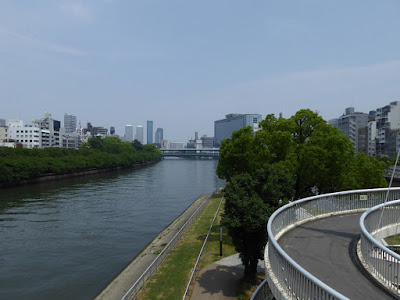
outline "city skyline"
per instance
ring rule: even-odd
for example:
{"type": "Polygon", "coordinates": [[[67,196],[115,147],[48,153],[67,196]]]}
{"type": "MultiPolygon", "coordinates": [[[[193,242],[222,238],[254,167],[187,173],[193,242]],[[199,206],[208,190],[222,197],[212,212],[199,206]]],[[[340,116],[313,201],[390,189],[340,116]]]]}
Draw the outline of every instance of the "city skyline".
{"type": "Polygon", "coordinates": [[[58,120],[62,120],[65,112],[77,116],[82,126],[89,122],[101,126],[114,126],[118,135],[123,136],[126,124],[146,126],[146,120],[154,120],[154,126],[164,128],[167,140],[188,140],[196,131],[213,136],[213,122],[231,113],[260,114],[264,117],[270,113],[289,117],[301,108],[308,108],[319,113],[327,121],[340,115],[345,107],[352,107],[365,112],[400,99],[400,40],[396,37],[400,22],[396,14],[400,7],[400,2],[386,0],[378,3],[373,1],[326,1],[256,2],[220,1],[184,2],[180,0],[141,2],[98,1],[54,2],[45,0],[39,4],[29,1],[1,1],[0,6],[0,46],[2,50],[0,77],[0,104],[2,108],[0,119],[21,119],[28,122],[49,112],[58,120]]]}

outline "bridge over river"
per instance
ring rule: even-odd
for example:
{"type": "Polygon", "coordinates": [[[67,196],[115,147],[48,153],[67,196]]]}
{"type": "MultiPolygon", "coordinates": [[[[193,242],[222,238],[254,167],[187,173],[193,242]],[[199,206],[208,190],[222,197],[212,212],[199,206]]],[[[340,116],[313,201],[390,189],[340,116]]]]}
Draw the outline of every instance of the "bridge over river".
{"type": "Polygon", "coordinates": [[[159,149],[161,150],[163,157],[175,157],[196,158],[219,158],[219,148],[204,148],[198,149],[192,148],[176,149],[172,149],[163,148],[159,149]]]}
{"type": "Polygon", "coordinates": [[[359,190],[321,195],[292,202],[277,210],[270,218],[268,225],[269,241],[265,249],[266,279],[251,299],[271,299],[272,294],[276,299],[389,299],[400,298],[400,256],[383,245],[383,238],[395,234],[400,224],[400,201],[391,201],[400,198],[400,188],[392,188],[389,192],[385,189],[359,190]]]}

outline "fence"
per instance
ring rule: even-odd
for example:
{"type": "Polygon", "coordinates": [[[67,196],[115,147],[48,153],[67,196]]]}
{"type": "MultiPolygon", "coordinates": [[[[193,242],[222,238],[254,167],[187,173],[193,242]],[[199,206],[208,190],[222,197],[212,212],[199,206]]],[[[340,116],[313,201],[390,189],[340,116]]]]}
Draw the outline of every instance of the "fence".
{"type": "Polygon", "coordinates": [[[167,256],[177,243],[181,237],[187,230],[199,214],[201,213],[205,206],[218,190],[216,189],[209,195],[190,217],[182,227],[165,247],[162,251],[155,259],[139,278],[128,291],[121,300],[136,299],[139,292],[144,287],[146,282],[152,278],[152,276],[157,270],[167,256]]]}
{"type": "Polygon", "coordinates": [[[385,203],[372,208],[363,214],[360,220],[361,234],[361,245],[360,249],[361,253],[360,257],[362,262],[369,272],[385,287],[399,296],[400,255],[386,247],[379,241],[385,237],[399,234],[398,230],[400,218],[400,200],[385,203]]]}
{"type": "Polygon", "coordinates": [[[204,249],[207,242],[213,226],[216,219],[218,215],[220,209],[223,202],[224,198],[222,197],[210,227],[208,232],[201,249],[197,259],[194,267],[192,271],[191,276],[188,283],[184,294],[182,299],[185,300],[185,299],[188,294],[191,282],[192,282],[195,273],[204,249]]]}
{"type": "Polygon", "coordinates": [[[280,246],[277,241],[283,234],[292,228],[302,223],[318,218],[326,217],[331,215],[365,210],[371,207],[384,202],[387,195],[389,200],[400,199],[400,188],[391,188],[389,194],[387,189],[381,189],[359,190],[334,193],[316,196],[307,198],[290,203],[277,210],[270,218],[267,227],[269,239],[265,252],[265,258],[267,278],[269,286],[276,299],[347,299],[347,298],[331,288],[305,270],[286,254],[280,246]]]}

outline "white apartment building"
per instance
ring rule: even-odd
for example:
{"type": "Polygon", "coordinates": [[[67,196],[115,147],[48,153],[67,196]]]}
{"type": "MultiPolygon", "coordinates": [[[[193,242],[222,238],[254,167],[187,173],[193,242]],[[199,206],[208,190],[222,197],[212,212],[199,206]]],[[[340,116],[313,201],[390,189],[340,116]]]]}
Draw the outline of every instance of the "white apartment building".
{"type": "Polygon", "coordinates": [[[32,125],[24,125],[22,120],[11,120],[7,122],[8,128],[8,139],[12,139],[19,143],[21,143],[24,147],[29,148],[41,148],[41,130],[39,127],[32,125]]]}

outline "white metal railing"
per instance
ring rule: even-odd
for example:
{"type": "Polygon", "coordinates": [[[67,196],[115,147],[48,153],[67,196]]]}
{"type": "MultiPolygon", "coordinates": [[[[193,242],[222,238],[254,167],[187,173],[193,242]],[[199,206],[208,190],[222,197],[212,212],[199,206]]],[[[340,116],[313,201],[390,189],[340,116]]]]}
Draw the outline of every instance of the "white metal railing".
{"type": "MultiPolygon", "coordinates": [[[[287,255],[280,246],[277,241],[285,232],[302,223],[318,218],[326,217],[335,214],[339,214],[358,211],[363,211],[371,207],[384,202],[388,191],[386,188],[380,189],[356,190],[321,195],[310,197],[290,203],[278,209],[269,219],[267,227],[269,240],[265,252],[266,274],[269,286],[276,299],[348,299],[330,287],[308,272],[287,255]]],[[[388,194],[388,200],[400,199],[400,188],[392,188],[388,194]]]]}
{"type": "Polygon", "coordinates": [[[399,234],[398,230],[400,217],[400,200],[392,201],[373,207],[367,211],[361,216],[360,221],[361,234],[359,252],[360,260],[368,271],[386,288],[400,296],[399,276],[400,270],[400,255],[391,250],[380,241],[386,237],[399,234]]]}
{"type": "Polygon", "coordinates": [[[146,282],[151,279],[153,274],[157,271],[158,268],[174,247],[182,236],[187,230],[196,218],[202,211],[206,205],[214,195],[219,189],[216,189],[208,196],[190,217],[182,227],[154,260],[150,265],[128,291],[122,298],[121,300],[137,299],[137,296],[141,289],[144,288],[146,282]]]}

